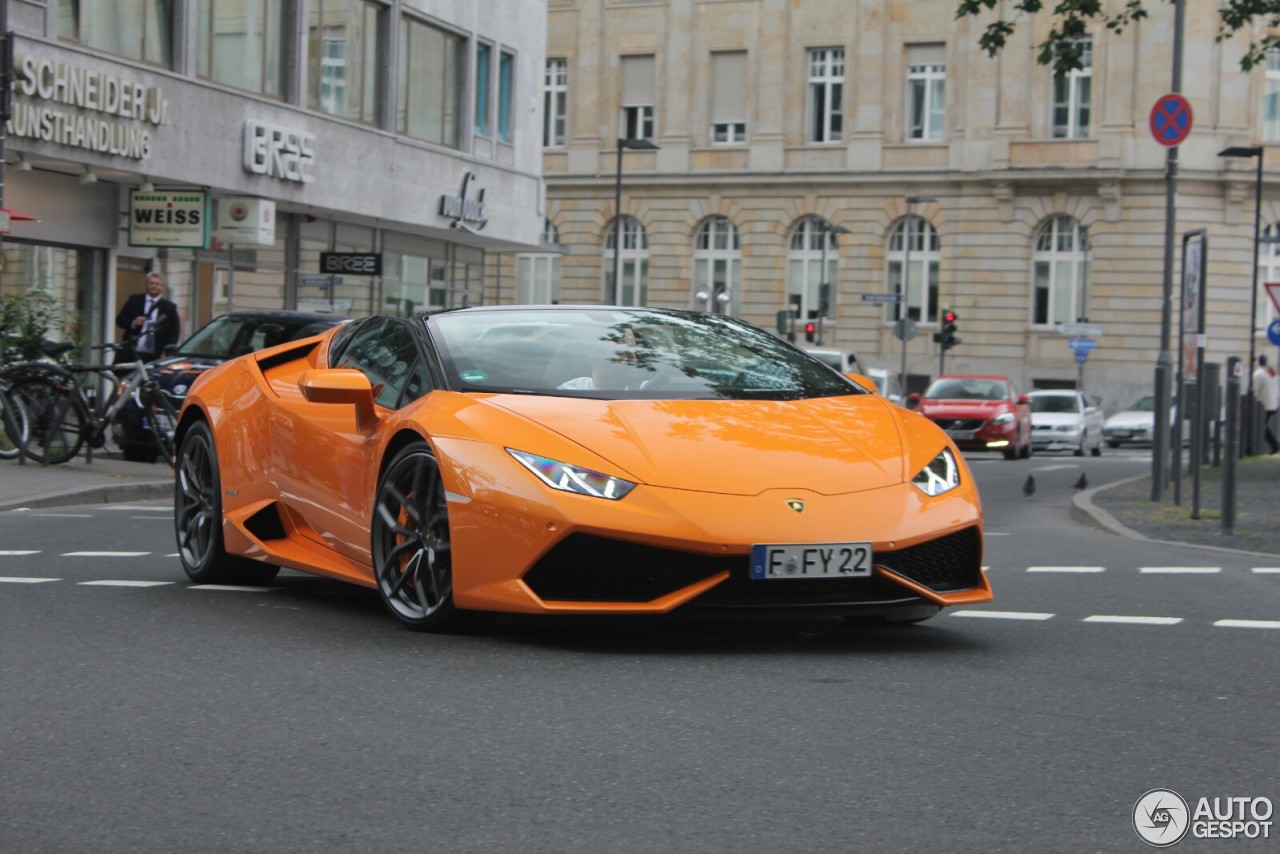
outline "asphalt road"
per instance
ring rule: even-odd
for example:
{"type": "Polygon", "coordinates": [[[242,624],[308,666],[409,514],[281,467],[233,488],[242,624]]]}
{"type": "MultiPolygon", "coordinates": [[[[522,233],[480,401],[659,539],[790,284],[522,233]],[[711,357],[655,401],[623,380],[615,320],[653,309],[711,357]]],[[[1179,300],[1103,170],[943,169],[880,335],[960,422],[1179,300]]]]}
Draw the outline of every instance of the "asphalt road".
{"type": "MultiPolygon", "coordinates": [[[[267,591],[193,587],[176,563],[168,508],[162,504],[92,506],[0,515],[0,852],[439,851],[1146,851],[1132,827],[1132,806],[1148,790],[1165,786],[1187,797],[1280,797],[1280,751],[1273,733],[1279,695],[1280,573],[1248,556],[1134,542],[1069,521],[1066,508],[1081,469],[1094,484],[1139,473],[1148,462],[1136,456],[973,460],[989,524],[986,561],[997,599],[988,605],[947,611],[924,625],[897,629],[854,627],[840,621],[504,620],[482,635],[421,636],[396,627],[372,592],[286,571],[267,591]],[[1036,476],[1037,495],[1024,501],[1020,488],[1028,473],[1036,476]]],[[[1275,851],[1274,841],[1184,839],[1176,851],[1275,851]]]]}

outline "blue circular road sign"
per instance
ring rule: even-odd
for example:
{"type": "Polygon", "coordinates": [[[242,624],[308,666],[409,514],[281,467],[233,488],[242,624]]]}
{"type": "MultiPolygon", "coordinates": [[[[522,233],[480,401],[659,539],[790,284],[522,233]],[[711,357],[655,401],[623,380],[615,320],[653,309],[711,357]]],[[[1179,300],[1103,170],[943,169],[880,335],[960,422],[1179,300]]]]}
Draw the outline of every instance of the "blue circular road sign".
{"type": "Polygon", "coordinates": [[[1276,319],[1269,324],[1267,330],[1267,335],[1269,342],[1276,346],[1280,346],[1280,319],[1276,319]]]}
{"type": "Polygon", "coordinates": [[[1176,93],[1170,93],[1158,99],[1152,109],[1149,121],[1152,134],[1157,142],[1168,147],[1176,146],[1189,135],[1193,122],[1193,116],[1190,104],[1184,97],[1176,93]]]}

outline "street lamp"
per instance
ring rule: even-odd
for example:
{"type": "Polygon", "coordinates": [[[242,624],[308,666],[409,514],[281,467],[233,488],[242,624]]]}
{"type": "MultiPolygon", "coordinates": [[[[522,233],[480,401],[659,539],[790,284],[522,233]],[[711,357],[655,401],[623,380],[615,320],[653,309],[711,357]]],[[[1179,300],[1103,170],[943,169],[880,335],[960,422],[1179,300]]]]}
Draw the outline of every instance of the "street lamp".
{"type": "MultiPolygon", "coordinates": [[[[1249,359],[1247,373],[1250,379],[1247,385],[1246,424],[1253,425],[1254,398],[1253,385],[1251,378],[1254,369],[1255,357],[1257,317],[1257,286],[1261,232],[1260,220],[1261,214],[1262,175],[1264,159],[1262,146],[1231,146],[1219,152],[1219,157],[1238,158],[1254,158],[1256,162],[1255,206],[1252,275],[1250,293],[1250,322],[1248,330],[1249,344],[1249,359]]],[[[1252,453],[1253,431],[1247,431],[1251,444],[1246,453],[1252,453]]]]}
{"type": "Polygon", "coordinates": [[[615,190],[614,259],[614,270],[612,302],[617,305],[621,289],[622,219],[621,206],[623,150],[627,149],[636,150],[658,150],[659,146],[648,139],[636,138],[617,138],[617,156],[615,190]]]}
{"type": "Polygon", "coordinates": [[[909,283],[913,217],[912,206],[936,201],[936,197],[919,195],[906,196],[906,219],[904,225],[904,239],[905,243],[902,282],[899,305],[897,330],[901,343],[900,387],[904,396],[908,391],[907,372],[907,339],[909,283]]]}
{"type": "Polygon", "coordinates": [[[820,224],[820,232],[822,236],[822,253],[817,320],[817,345],[821,346],[824,342],[824,318],[830,307],[831,293],[831,284],[827,281],[828,271],[828,248],[833,234],[851,234],[850,230],[844,226],[832,224],[823,217],[820,224]]]}

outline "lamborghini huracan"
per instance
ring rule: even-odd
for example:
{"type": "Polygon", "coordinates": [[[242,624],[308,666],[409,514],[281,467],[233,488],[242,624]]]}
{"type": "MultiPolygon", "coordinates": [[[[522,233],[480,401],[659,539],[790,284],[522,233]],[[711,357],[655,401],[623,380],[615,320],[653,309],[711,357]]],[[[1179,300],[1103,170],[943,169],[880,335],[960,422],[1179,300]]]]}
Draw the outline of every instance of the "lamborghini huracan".
{"type": "Polygon", "coordinates": [[[875,394],[870,379],[841,373],[769,332],[729,317],[685,311],[607,306],[472,307],[409,317],[370,317],[227,361],[196,378],[182,407],[176,441],[175,525],[180,559],[189,578],[200,583],[267,584],[282,566],[375,588],[393,617],[412,630],[446,630],[474,613],[647,614],[715,608],[767,613],[794,610],[906,623],[927,619],[945,606],[986,602],[992,594],[982,570],[983,528],[980,498],[969,470],[952,441],[934,423],[875,394]]]}

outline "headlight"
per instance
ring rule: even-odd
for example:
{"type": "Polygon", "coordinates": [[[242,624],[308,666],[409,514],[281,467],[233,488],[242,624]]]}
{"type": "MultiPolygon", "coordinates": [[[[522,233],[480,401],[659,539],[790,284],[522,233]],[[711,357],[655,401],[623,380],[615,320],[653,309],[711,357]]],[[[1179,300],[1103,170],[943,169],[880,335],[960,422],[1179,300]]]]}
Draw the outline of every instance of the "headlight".
{"type": "Polygon", "coordinates": [[[577,494],[616,500],[624,498],[637,484],[616,477],[507,447],[506,451],[543,482],[552,488],[577,494]]]}
{"type": "Polygon", "coordinates": [[[912,483],[928,496],[935,496],[943,494],[959,486],[960,482],[959,470],[952,452],[945,447],[935,458],[932,462],[927,465],[912,479],[912,483]]]}
{"type": "Polygon", "coordinates": [[[1004,424],[1013,421],[1015,417],[1014,413],[1006,412],[996,416],[992,420],[992,424],[1004,424]]]}

